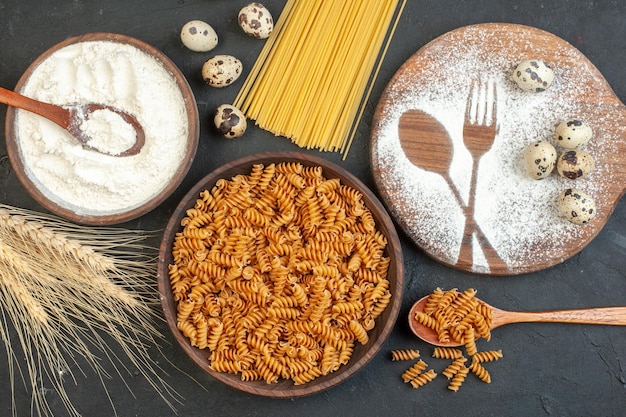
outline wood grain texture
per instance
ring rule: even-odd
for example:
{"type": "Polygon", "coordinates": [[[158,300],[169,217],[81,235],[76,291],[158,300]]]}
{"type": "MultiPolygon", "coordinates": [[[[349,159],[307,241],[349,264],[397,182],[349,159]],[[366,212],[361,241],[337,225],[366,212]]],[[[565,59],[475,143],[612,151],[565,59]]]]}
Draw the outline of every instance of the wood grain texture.
{"type": "Polygon", "coordinates": [[[29,111],[44,117],[55,123],[69,132],[73,137],[87,149],[109,155],[121,157],[135,155],[139,153],[145,143],[145,133],[143,128],[135,117],[128,113],[110,106],[97,103],[90,103],[76,106],[64,107],[47,103],[41,102],[0,87],[0,101],[11,106],[29,111]],[[92,138],[85,133],[81,128],[81,121],[87,119],[97,110],[106,110],[117,114],[135,130],[136,139],[134,144],[126,150],[120,153],[115,154],[111,154],[93,147],[89,146],[89,142],[92,138]]]}
{"type": "MultiPolygon", "coordinates": [[[[509,324],[518,323],[559,323],[605,325],[611,325],[622,326],[626,325],[626,307],[621,306],[578,309],[525,312],[504,310],[492,306],[482,300],[476,299],[481,303],[491,308],[493,312],[493,319],[490,330],[509,324]]],[[[415,317],[418,312],[423,312],[430,296],[428,295],[415,302],[409,311],[408,324],[412,332],[423,340],[433,345],[447,347],[455,347],[463,345],[453,340],[446,342],[440,341],[436,331],[421,324],[415,317]]]]}
{"type": "MultiPolygon", "coordinates": [[[[585,56],[567,42],[547,32],[527,26],[499,23],[492,23],[463,27],[436,38],[419,50],[400,67],[383,92],[374,115],[371,136],[371,163],[376,186],[394,219],[413,241],[435,260],[460,270],[484,274],[503,276],[534,272],[560,263],[582,250],[600,231],[607,221],[625,190],[626,168],[624,157],[626,150],[626,107],[622,104],[601,74],[585,56]],[[545,238],[519,247],[520,259],[509,263],[499,256],[498,248],[492,247],[472,215],[475,205],[466,194],[461,197],[449,177],[454,150],[449,139],[450,132],[441,126],[430,115],[415,109],[405,112],[399,119],[397,126],[390,126],[388,121],[397,116],[397,103],[417,96],[425,89],[442,82],[439,74],[432,72],[432,68],[442,68],[448,72],[449,63],[437,61],[445,51],[450,51],[465,42],[472,43],[466,48],[486,62],[497,60],[511,63],[512,68],[524,59],[544,59],[565,74],[577,74],[584,83],[576,88],[580,92],[571,92],[572,106],[579,110],[578,117],[594,122],[594,138],[613,138],[606,141],[608,151],[601,153],[601,158],[596,158],[596,168],[607,174],[594,180],[602,192],[594,196],[598,210],[596,219],[577,230],[577,236],[558,236],[548,230],[545,238]],[[397,191],[404,178],[390,176],[386,167],[388,155],[379,150],[379,144],[390,128],[398,130],[399,142],[406,158],[416,166],[442,177],[462,210],[465,222],[476,230],[474,237],[488,263],[487,267],[477,266],[470,250],[463,245],[472,244],[465,239],[460,246],[443,247],[429,232],[415,227],[411,218],[402,214],[408,211],[426,216],[429,214],[416,195],[407,196],[397,191]]],[[[481,77],[481,74],[458,74],[459,79],[481,77]]],[[[487,142],[493,140],[492,133],[485,133],[482,139],[487,142]]],[[[529,201],[521,199],[519,204],[533,204],[529,201]]],[[[499,114],[507,110],[499,107],[499,114]]]]}
{"type": "Polygon", "coordinates": [[[344,169],[324,159],[298,152],[267,152],[241,158],[226,164],[212,172],[199,181],[183,198],[173,213],[164,233],[159,252],[157,281],[163,309],[169,327],[176,340],[193,362],[216,379],[236,389],[253,394],[269,397],[282,398],[294,398],[315,394],[337,385],[349,378],[365,366],[378,352],[394,327],[401,307],[404,284],[404,271],[401,245],[393,223],[381,202],[361,181],[344,169]],[[275,384],[269,384],[264,381],[242,382],[239,375],[221,373],[209,369],[208,352],[191,346],[189,340],[178,330],[176,320],[176,307],[169,280],[168,265],[172,263],[172,245],[177,233],[182,230],[181,221],[188,209],[193,207],[200,193],[204,190],[212,188],[219,179],[229,179],[240,174],[249,175],[254,164],[268,164],[281,162],[297,162],[307,166],[322,166],[325,178],[339,178],[342,183],[361,191],[364,203],[371,211],[378,229],[385,235],[388,241],[386,254],[391,260],[388,273],[389,289],[392,295],[391,302],[382,315],[377,318],[375,328],[368,332],[369,342],[365,345],[357,343],[348,364],[329,374],[302,385],[294,385],[292,381],[283,379],[275,384]]]}
{"type": "Polygon", "coordinates": [[[55,105],[48,103],[41,102],[0,87],[0,102],[15,107],[33,112],[47,118],[65,129],[69,128],[72,122],[69,110],[60,106],[55,105]]]}
{"type": "Polygon", "coordinates": [[[608,325],[626,325],[626,307],[598,307],[598,308],[564,310],[557,310],[534,312],[522,312],[508,311],[494,308],[494,320],[492,328],[496,328],[507,324],[536,322],[551,323],[587,324],[608,325]]]}
{"type": "Polygon", "coordinates": [[[184,97],[188,131],[185,155],[171,181],[162,191],[144,204],[126,211],[113,214],[89,215],[78,213],[67,207],[59,204],[45,194],[30,177],[26,174],[21,155],[18,140],[17,109],[11,106],[7,109],[5,133],[7,145],[7,153],[18,178],[30,195],[39,203],[51,212],[64,218],[78,223],[92,225],[110,225],[119,224],[139,217],[155,208],[171,195],[180,184],[192,165],[197,149],[200,131],[198,109],[193,92],[185,77],[174,63],[163,53],[149,44],[132,37],[113,33],[97,32],[69,38],[55,45],[39,56],[27,69],[18,81],[14,91],[20,92],[36,68],[45,60],[61,48],[81,42],[98,41],[105,41],[131,45],[156,59],[174,78],[184,97]]]}

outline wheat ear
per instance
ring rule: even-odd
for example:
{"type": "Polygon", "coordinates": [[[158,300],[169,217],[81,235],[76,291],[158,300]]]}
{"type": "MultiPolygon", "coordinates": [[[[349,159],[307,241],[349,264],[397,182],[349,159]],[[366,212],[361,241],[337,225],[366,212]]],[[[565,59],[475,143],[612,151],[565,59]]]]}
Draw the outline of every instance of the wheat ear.
{"type": "MultiPolygon", "coordinates": [[[[107,360],[121,377],[132,366],[147,380],[171,409],[181,398],[161,377],[162,371],[148,350],[164,338],[154,324],[160,317],[155,308],[159,303],[158,293],[153,289],[156,272],[156,248],[144,243],[158,234],[144,231],[112,228],[92,228],[73,224],[52,216],[0,204],[0,334],[7,350],[11,378],[17,377],[13,365],[22,354],[25,359],[25,369],[18,369],[32,396],[31,414],[47,416],[53,414],[44,394],[44,381],[51,384],[60,397],[68,413],[74,417],[80,414],[65,391],[63,379],[68,377],[76,383],[72,368],[84,374],[77,359],[82,358],[100,379],[106,392],[105,381],[111,377],[103,365],[107,360]],[[117,357],[111,345],[119,346],[125,357],[117,357]],[[9,323],[16,331],[12,341],[9,323]]],[[[110,401],[114,414],[116,406],[110,401]]]]}

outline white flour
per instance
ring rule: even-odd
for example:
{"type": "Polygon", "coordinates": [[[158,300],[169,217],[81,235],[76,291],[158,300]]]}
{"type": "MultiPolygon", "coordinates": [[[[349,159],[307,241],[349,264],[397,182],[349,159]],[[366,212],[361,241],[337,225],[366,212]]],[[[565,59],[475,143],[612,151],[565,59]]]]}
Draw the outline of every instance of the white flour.
{"type": "Polygon", "coordinates": [[[87,145],[103,153],[110,155],[118,155],[129,149],[135,144],[137,137],[135,129],[118,114],[109,110],[100,109],[91,113],[87,119],[82,121],[79,128],[89,138],[87,145]]]}
{"type": "MultiPolygon", "coordinates": [[[[596,169],[587,177],[573,182],[555,175],[540,181],[529,178],[525,171],[522,155],[525,147],[533,141],[547,140],[553,143],[554,127],[567,118],[588,116],[577,104],[584,93],[585,80],[592,72],[581,58],[577,71],[559,67],[559,62],[553,63],[556,76],[554,84],[545,92],[536,94],[523,92],[510,79],[510,72],[519,62],[506,57],[506,45],[502,45],[502,57],[490,56],[488,60],[481,59],[482,39],[498,35],[477,30],[445,48],[431,47],[420,62],[424,66],[399,73],[388,93],[390,97],[387,111],[377,127],[378,136],[373,143],[373,158],[382,177],[378,183],[381,193],[396,197],[397,201],[390,205],[390,211],[414,241],[432,255],[454,266],[458,257],[466,218],[442,175],[421,169],[408,160],[401,147],[398,131],[399,117],[408,110],[418,109],[430,114],[442,124],[449,133],[453,155],[449,175],[466,204],[469,196],[472,158],[463,143],[463,122],[466,103],[472,79],[493,80],[497,88],[497,117],[499,129],[492,148],[480,160],[476,190],[475,219],[494,249],[512,270],[531,261],[535,263],[550,262],[562,256],[566,245],[572,245],[588,231],[559,217],[554,201],[560,191],[574,186],[597,196],[607,191],[610,174],[602,156],[616,150],[612,143],[616,139],[603,133],[602,126],[615,123],[610,114],[593,116],[594,138],[585,148],[596,159],[596,169]]],[[[491,270],[475,238],[473,248],[473,271],[487,273],[491,270]]]]}
{"type": "MultiPolygon", "coordinates": [[[[18,111],[19,145],[27,175],[42,191],[52,201],[79,214],[94,215],[114,214],[137,207],[159,194],[173,177],[185,154],[188,126],[184,99],[173,76],[155,59],[131,45],[104,41],[88,41],[64,47],[43,61],[33,73],[21,93],[39,100],[61,105],[80,103],[102,103],[118,108],[135,116],[145,131],[146,141],[140,153],[134,156],[115,157],[84,149],[69,133],[44,118],[25,111],[18,111]]],[[[107,110],[98,115],[94,112],[94,119],[82,125],[93,139],[89,145],[110,153],[128,149],[128,143],[134,143],[134,132],[129,132],[130,126],[107,110]]]]}

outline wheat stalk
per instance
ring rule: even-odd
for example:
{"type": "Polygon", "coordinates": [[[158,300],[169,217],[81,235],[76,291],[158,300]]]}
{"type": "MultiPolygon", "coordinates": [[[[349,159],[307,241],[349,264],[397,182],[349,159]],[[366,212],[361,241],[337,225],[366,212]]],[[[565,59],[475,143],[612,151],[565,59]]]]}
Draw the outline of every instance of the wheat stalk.
{"type": "MultiPolygon", "coordinates": [[[[143,242],[153,236],[149,232],[110,228],[92,228],[73,224],[52,216],[0,204],[0,338],[5,342],[13,393],[17,376],[14,364],[20,353],[25,357],[25,369],[16,369],[32,395],[32,415],[53,415],[44,393],[44,379],[48,380],[59,394],[69,414],[75,416],[80,414],[65,391],[63,378],[68,377],[76,384],[73,368],[83,373],[76,358],[82,358],[97,375],[106,391],[105,380],[110,378],[103,364],[105,357],[119,376],[128,369],[127,362],[140,372],[173,411],[179,395],[159,376],[162,371],[147,350],[163,338],[154,323],[159,300],[153,281],[156,274],[155,249],[143,242]],[[126,357],[117,357],[110,344],[119,346],[126,357]],[[15,340],[11,340],[10,323],[15,330],[15,340]],[[16,345],[22,352],[15,352],[16,345]]],[[[110,399],[111,407],[116,415],[115,408],[110,399]]],[[[14,405],[13,414],[18,415],[14,405]]]]}

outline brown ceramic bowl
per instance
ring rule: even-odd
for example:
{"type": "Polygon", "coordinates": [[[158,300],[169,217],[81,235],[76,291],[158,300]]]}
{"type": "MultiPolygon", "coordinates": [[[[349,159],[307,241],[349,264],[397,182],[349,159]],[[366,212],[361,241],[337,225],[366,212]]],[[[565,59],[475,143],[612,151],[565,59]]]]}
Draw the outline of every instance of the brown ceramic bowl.
{"type": "MultiPolygon", "coordinates": [[[[171,76],[184,101],[184,112],[179,121],[187,124],[187,134],[180,146],[178,154],[182,155],[173,162],[170,176],[157,187],[153,188],[145,199],[124,206],[125,202],[111,209],[103,210],[78,206],[72,201],[58,196],[33,175],[25,160],[19,137],[20,114],[25,111],[9,107],[6,118],[6,138],[8,155],[18,178],[29,193],[43,206],[52,212],[74,222],[93,225],[108,225],[121,223],[138,217],[152,210],[166,199],[178,186],[190,168],[196,153],[199,135],[199,121],[197,105],[192,91],[187,81],[175,64],[159,50],[137,39],[123,35],[108,33],[92,33],[70,38],[55,45],[41,55],[29,66],[16,85],[15,91],[22,92],[36,69],[56,52],[63,48],[84,42],[102,41],[128,45],[146,54],[157,62],[164,71],[171,76]]],[[[160,167],[148,164],[147,171],[160,169],[160,167]]],[[[156,85],[152,87],[157,89],[161,87],[156,85]]],[[[145,145],[142,152],[146,149],[145,145]]]]}
{"type": "Polygon", "coordinates": [[[262,396],[278,398],[292,398],[305,396],[317,393],[337,385],[348,379],[365,366],[379,351],[394,327],[401,305],[403,289],[403,260],[400,242],[393,224],[385,209],[378,199],[361,181],[341,167],[320,158],[297,152],[270,152],[250,156],[228,163],[206,176],[191,189],[176,208],[166,228],[160,247],[158,266],[158,286],[166,320],[174,336],[189,358],[203,370],[225,384],[242,391],[262,396]],[[193,347],[185,336],[178,330],[176,320],[177,314],[169,279],[168,266],[173,262],[172,247],[176,234],[182,230],[181,221],[186,215],[186,211],[193,207],[200,193],[204,190],[212,188],[219,179],[229,180],[239,174],[249,174],[254,164],[261,163],[265,165],[281,162],[298,162],[306,166],[322,166],[325,178],[339,178],[343,183],[361,191],[365,203],[374,216],[378,230],[384,233],[388,241],[385,255],[390,257],[391,261],[388,273],[389,289],[392,295],[391,302],[382,315],[377,318],[375,328],[369,331],[369,341],[365,346],[357,342],[349,362],[330,374],[322,376],[302,385],[296,385],[290,380],[281,379],[278,383],[269,384],[264,381],[242,382],[239,375],[216,372],[209,368],[208,356],[211,352],[193,347]]]}

